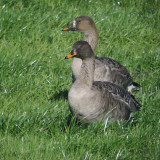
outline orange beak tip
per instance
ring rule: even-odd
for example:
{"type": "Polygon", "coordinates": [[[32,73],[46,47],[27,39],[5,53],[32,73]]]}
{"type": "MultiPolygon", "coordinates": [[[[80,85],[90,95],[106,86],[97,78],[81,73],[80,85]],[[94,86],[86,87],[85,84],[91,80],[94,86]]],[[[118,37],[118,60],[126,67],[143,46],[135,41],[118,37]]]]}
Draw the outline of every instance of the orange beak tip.
{"type": "Polygon", "coordinates": [[[66,31],[70,28],[69,27],[65,27],[67,28],[62,29],[62,31],[66,31]]]}
{"type": "Polygon", "coordinates": [[[69,59],[75,57],[77,54],[75,51],[74,54],[69,53],[65,58],[65,59],[69,59]]]}

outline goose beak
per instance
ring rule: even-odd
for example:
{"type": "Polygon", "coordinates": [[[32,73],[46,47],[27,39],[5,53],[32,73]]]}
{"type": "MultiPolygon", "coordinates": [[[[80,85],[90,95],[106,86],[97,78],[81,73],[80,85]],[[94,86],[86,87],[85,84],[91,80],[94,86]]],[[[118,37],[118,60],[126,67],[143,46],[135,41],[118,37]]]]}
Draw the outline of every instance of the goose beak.
{"type": "Polygon", "coordinates": [[[78,55],[77,54],[76,52],[72,53],[72,52],[68,54],[65,58],[65,59],[69,59],[74,57],[78,55]]]}
{"type": "Polygon", "coordinates": [[[76,27],[72,26],[74,25],[73,24],[69,25],[69,26],[64,28],[64,29],[61,30],[63,31],[76,31],[77,30],[76,27]]]}
{"type": "Polygon", "coordinates": [[[65,27],[65,28],[61,30],[63,31],[68,31],[69,29],[69,27],[65,27]]]}

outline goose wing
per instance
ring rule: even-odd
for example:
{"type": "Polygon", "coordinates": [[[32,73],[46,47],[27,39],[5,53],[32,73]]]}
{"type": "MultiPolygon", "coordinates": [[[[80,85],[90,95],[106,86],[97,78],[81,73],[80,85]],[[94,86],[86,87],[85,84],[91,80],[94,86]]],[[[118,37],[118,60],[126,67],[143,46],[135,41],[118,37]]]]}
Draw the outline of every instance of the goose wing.
{"type": "Polygon", "coordinates": [[[93,81],[93,85],[97,87],[98,87],[99,90],[105,95],[105,94],[109,94],[112,95],[113,98],[126,104],[131,110],[131,111],[135,111],[140,109],[141,105],[142,104],[139,104],[136,100],[134,96],[124,89],[119,86],[112,83],[108,82],[95,81],[94,83],[93,81]]]}
{"type": "MultiPolygon", "coordinates": [[[[118,62],[110,58],[104,57],[96,57],[96,63],[103,63],[101,64],[105,65],[110,68],[111,72],[111,76],[113,77],[113,82],[115,83],[117,78],[118,79],[121,81],[122,78],[123,80],[122,79],[123,83],[125,80],[125,84],[126,82],[128,86],[131,82],[132,84],[132,79],[129,73],[125,67],[123,66],[118,62]],[[119,77],[119,78],[115,76],[118,75],[119,77]],[[113,74],[116,73],[115,75],[113,74]]],[[[118,84],[120,84],[119,82],[118,84]]]]}

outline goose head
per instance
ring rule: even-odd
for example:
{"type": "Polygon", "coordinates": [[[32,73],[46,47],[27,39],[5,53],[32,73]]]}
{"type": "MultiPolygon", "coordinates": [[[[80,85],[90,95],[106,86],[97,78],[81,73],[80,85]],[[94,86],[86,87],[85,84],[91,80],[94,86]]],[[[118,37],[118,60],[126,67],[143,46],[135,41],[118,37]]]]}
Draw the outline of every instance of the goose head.
{"type": "Polygon", "coordinates": [[[74,20],[72,24],[67,27],[61,30],[64,31],[77,31],[85,33],[87,33],[91,31],[95,31],[93,30],[97,31],[94,21],[88,16],[82,16],[78,17],[74,20]]]}
{"type": "Polygon", "coordinates": [[[71,51],[65,58],[66,59],[72,58],[74,57],[82,59],[82,60],[93,57],[94,55],[94,54],[91,47],[88,43],[89,42],[83,41],[79,41],[75,43],[74,44],[71,51]]]}

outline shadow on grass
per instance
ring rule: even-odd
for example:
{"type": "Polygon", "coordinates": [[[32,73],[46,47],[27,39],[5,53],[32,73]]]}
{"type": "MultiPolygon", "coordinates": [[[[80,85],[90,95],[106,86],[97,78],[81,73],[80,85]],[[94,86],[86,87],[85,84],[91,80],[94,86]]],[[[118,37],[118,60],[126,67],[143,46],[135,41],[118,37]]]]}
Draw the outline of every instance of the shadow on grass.
{"type": "Polygon", "coordinates": [[[78,130],[85,129],[88,127],[88,124],[84,123],[83,122],[79,120],[74,116],[70,113],[66,118],[64,123],[63,121],[62,125],[61,123],[61,127],[63,131],[63,132],[70,133],[68,132],[72,133],[76,133],[78,130]]]}
{"type": "Polygon", "coordinates": [[[56,93],[48,100],[52,102],[54,100],[58,100],[63,99],[68,100],[68,90],[63,90],[65,91],[61,91],[58,93],[56,93]]]}

